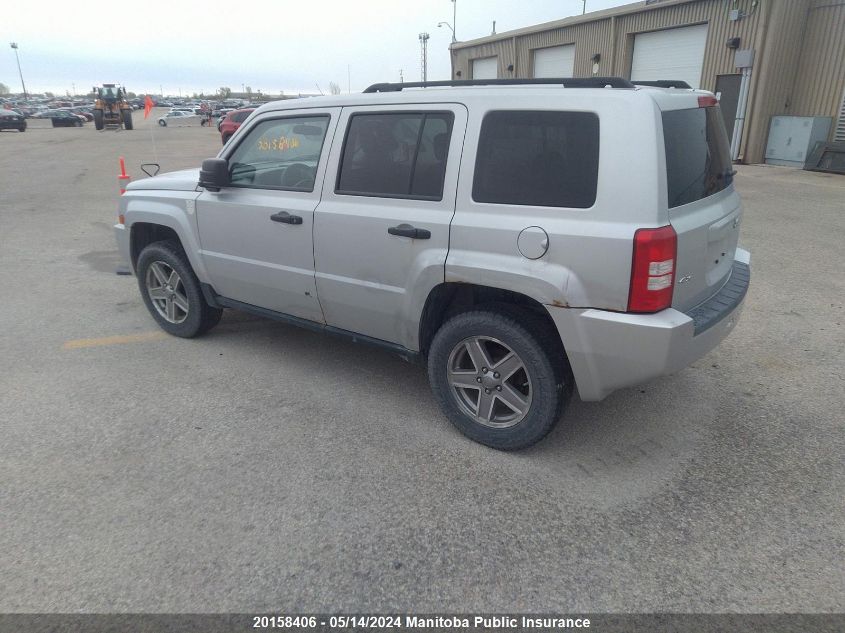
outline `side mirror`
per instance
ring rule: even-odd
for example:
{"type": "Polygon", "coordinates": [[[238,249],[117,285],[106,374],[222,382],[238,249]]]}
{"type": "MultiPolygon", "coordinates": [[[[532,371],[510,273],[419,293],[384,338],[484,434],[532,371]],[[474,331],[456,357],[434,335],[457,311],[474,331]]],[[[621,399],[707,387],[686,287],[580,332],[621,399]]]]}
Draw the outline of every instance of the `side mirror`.
{"type": "Polygon", "coordinates": [[[203,161],[199,177],[199,186],[211,191],[216,192],[230,184],[229,166],[227,159],[215,158],[211,158],[203,161]]]}

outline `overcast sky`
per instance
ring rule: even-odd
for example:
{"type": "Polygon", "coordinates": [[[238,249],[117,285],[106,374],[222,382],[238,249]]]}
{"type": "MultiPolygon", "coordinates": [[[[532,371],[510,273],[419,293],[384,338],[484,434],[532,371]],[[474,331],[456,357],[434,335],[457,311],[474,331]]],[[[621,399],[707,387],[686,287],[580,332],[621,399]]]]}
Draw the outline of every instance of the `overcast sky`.
{"type": "MultiPolygon", "coordinates": [[[[331,81],[348,90],[347,66],[353,92],[379,81],[398,81],[401,68],[406,81],[421,80],[419,32],[429,32],[429,80],[450,78],[448,46],[452,35],[447,27],[437,28],[438,21],[452,22],[452,0],[265,0],[210,2],[139,0],[130,3],[110,0],[26,1],[11,2],[3,12],[0,34],[0,80],[14,92],[22,90],[10,42],[18,42],[24,81],[29,92],[51,91],[61,95],[75,87],[80,94],[96,84],[107,82],[123,83],[129,91],[172,94],[210,93],[225,85],[239,92],[243,84],[266,93],[287,93],[327,91],[331,81]]],[[[457,0],[457,35],[462,41],[491,34],[493,19],[499,32],[582,13],[582,0],[457,0]]],[[[627,4],[627,0],[587,0],[587,11],[627,4]]]]}

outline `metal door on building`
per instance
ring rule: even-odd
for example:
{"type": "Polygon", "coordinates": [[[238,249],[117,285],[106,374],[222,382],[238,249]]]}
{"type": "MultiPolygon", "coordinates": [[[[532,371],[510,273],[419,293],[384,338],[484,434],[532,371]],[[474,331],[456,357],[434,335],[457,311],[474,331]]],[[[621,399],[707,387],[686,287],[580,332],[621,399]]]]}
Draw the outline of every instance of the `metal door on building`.
{"type": "Polygon", "coordinates": [[[575,45],[566,45],[535,49],[533,52],[533,76],[536,78],[569,78],[574,76],[574,69],[575,49],[575,45]]]}
{"type": "Polygon", "coordinates": [[[489,57],[485,58],[472,60],[472,79],[494,79],[498,77],[498,57],[489,57]]]}
{"type": "Polygon", "coordinates": [[[717,76],[715,92],[720,103],[720,107],[724,120],[727,132],[728,138],[732,140],[737,113],[737,109],[739,98],[742,74],[725,74],[717,76]]]}
{"type": "Polygon", "coordinates": [[[696,25],[635,34],[630,76],[633,81],[642,80],[659,80],[664,79],[685,81],[693,88],[699,89],[707,37],[707,24],[696,25]]]}

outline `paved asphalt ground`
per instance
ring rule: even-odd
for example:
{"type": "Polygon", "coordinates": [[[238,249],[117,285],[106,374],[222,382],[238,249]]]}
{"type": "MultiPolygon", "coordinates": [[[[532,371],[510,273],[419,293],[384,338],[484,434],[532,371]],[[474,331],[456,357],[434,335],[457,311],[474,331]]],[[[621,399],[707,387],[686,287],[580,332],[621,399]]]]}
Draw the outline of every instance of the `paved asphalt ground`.
{"type": "MultiPolygon", "coordinates": [[[[117,158],[122,154],[136,179],[139,163],[154,159],[150,130],[137,112],[135,132],[32,127],[25,133],[0,133],[0,501],[0,612],[494,611],[841,611],[845,605],[843,393],[845,389],[845,177],[762,166],[742,167],[736,183],[747,205],[740,243],[752,251],[752,283],[744,315],[724,345],[679,374],[616,393],[600,404],[574,401],[555,431],[540,446],[515,454],[499,453],[468,441],[451,427],[434,402],[423,370],[381,351],[228,310],[220,327],[202,339],[182,340],[161,335],[141,302],[134,277],[120,276],[111,225],[115,222],[117,158]]],[[[155,146],[164,171],[197,165],[221,147],[213,128],[155,128],[155,146]]]]}

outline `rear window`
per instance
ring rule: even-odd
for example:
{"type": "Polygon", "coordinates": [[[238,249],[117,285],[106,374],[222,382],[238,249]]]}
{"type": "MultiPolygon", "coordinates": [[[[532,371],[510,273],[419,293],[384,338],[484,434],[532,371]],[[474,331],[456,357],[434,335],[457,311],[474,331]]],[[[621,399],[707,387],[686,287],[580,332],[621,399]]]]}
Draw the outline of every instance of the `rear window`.
{"type": "Polygon", "coordinates": [[[599,119],[595,113],[550,111],[496,111],[488,113],[483,120],[476,162],[473,189],[473,199],[478,202],[518,205],[587,208],[595,204],[598,173],[599,141],[599,119]]]}
{"type": "Polygon", "coordinates": [[[712,107],[667,111],[662,114],[667,172],[668,206],[672,208],[690,203],[711,196],[728,187],[734,181],[729,145],[723,119],[718,106],[712,107]]]}

